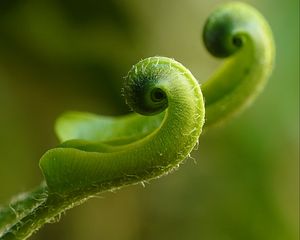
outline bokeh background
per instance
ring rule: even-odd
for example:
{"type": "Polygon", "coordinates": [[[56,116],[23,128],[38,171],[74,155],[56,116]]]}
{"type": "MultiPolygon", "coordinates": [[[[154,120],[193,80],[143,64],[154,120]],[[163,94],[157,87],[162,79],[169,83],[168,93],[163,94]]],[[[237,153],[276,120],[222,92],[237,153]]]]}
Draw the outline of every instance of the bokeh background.
{"type": "MultiPolygon", "coordinates": [[[[238,117],[220,128],[213,129],[201,137],[199,149],[192,154],[196,160],[189,160],[172,174],[143,186],[132,186],[113,193],[108,193],[68,212],[59,223],[47,225],[31,239],[81,240],[85,239],[132,240],[192,240],[196,239],[211,240],[298,240],[299,206],[299,18],[299,0],[276,1],[270,0],[248,1],[260,10],[268,20],[273,30],[277,48],[276,68],[264,92],[251,107],[238,117]]],[[[123,77],[134,63],[145,57],[156,55],[172,57],[187,66],[201,83],[222,63],[207,53],[201,40],[201,32],[205,19],[214,8],[225,1],[218,0],[175,0],[171,1],[151,0],[85,0],[12,0],[0,2],[0,203],[8,201],[13,194],[33,188],[43,179],[38,166],[39,159],[44,152],[58,143],[53,130],[53,123],[58,115],[67,110],[79,110],[111,115],[119,115],[128,112],[120,93],[123,77]]]]}

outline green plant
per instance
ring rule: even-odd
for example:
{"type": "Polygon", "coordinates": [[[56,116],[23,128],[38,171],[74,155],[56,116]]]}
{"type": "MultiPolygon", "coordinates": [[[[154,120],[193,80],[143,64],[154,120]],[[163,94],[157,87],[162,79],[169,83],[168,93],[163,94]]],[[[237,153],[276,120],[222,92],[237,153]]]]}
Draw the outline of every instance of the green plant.
{"type": "Polygon", "coordinates": [[[56,131],[61,144],[45,153],[39,163],[46,180],[38,188],[31,192],[19,196],[6,207],[0,210],[0,227],[3,231],[0,240],[15,239],[26,239],[44,224],[58,220],[61,213],[83,202],[99,193],[138,183],[162,176],[177,168],[190,153],[197,143],[203,127],[206,129],[232,116],[248,105],[263,88],[272,69],[274,54],[274,47],[272,35],[268,25],[260,14],[250,6],[240,3],[230,3],[219,8],[210,16],[205,25],[203,36],[204,42],[209,52],[216,57],[227,58],[224,64],[201,88],[189,70],[174,60],[163,57],[152,57],[141,61],[132,67],[124,83],[124,93],[126,101],[135,113],[120,117],[108,117],[76,112],[66,113],[57,120],[56,131]]]}

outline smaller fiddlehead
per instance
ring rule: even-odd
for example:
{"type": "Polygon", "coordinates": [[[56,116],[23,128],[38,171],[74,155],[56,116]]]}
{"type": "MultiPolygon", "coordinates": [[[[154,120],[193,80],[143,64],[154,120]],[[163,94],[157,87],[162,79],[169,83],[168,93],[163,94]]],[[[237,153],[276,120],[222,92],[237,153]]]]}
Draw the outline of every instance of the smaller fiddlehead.
{"type": "Polygon", "coordinates": [[[206,47],[213,56],[227,59],[219,70],[207,81],[202,86],[203,94],[205,98],[206,118],[206,127],[221,122],[225,119],[241,111],[244,107],[248,106],[263,89],[272,71],[275,51],[272,33],[268,24],[262,15],[255,9],[247,4],[235,2],[224,5],[218,8],[211,14],[206,22],[203,32],[203,39],[206,47]]]}

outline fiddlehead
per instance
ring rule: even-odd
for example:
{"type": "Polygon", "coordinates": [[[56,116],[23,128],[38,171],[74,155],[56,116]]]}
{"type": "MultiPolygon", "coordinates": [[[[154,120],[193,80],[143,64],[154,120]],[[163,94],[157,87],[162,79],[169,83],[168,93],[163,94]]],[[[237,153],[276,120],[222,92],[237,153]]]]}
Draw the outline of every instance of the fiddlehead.
{"type": "MultiPolygon", "coordinates": [[[[80,203],[96,193],[154,178],[164,174],[175,168],[188,154],[196,143],[204,121],[204,108],[201,93],[199,87],[191,73],[178,63],[166,58],[155,57],[144,60],[133,67],[128,76],[124,90],[127,101],[132,109],[148,116],[142,116],[135,113],[120,117],[106,117],[85,113],[68,113],[59,118],[56,125],[56,130],[62,144],[56,148],[48,151],[42,158],[40,164],[47,183],[31,194],[41,199],[37,202],[33,202],[30,193],[25,200],[28,207],[27,211],[14,219],[8,214],[4,216],[0,209],[0,227],[7,217],[7,229],[0,239],[25,239],[43,224],[50,221],[64,211],[80,203]]],[[[274,57],[274,47],[272,35],[268,25],[261,15],[254,9],[246,4],[236,3],[230,3],[219,8],[209,17],[204,28],[203,37],[207,49],[216,57],[226,58],[223,65],[202,87],[205,103],[206,121],[205,128],[222,121],[240,110],[251,102],[264,86],[271,71],[274,57]]],[[[24,202],[15,203],[15,207],[22,206],[24,202]]]]}
{"type": "MultiPolygon", "coordinates": [[[[235,2],[223,5],[216,9],[209,17],[206,22],[203,32],[203,40],[208,51],[214,56],[225,60],[223,64],[218,71],[209,78],[201,87],[205,101],[206,117],[206,121],[204,129],[222,122],[232,116],[238,113],[251,103],[264,87],[267,81],[273,67],[274,57],[275,52],[272,33],[268,24],[263,17],[257,10],[246,4],[235,2]]],[[[56,126],[56,132],[61,141],[76,138],[90,139],[109,142],[113,142],[115,144],[132,141],[158,127],[162,120],[162,116],[158,115],[151,118],[146,118],[133,113],[123,117],[109,118],[86,113],[70,112],[61,116],[58,120],[56,126]],[[133,121],[138,128],[128,130],[127,124],[130,125],[133,121]],[[117,128],[119,131],[112,131],[117,128]],[[101,131],[101,135],[96,133],[101,131]]]]}
{"type": "Polygon", "coordinates": [[[272,34],[269,26],[261,14],[256,10],[250,6],[243,3],[235,3],[227,4],[215,10],[208,19],[205,25],[203,33],[203,38],[205,45],[210,53],[216,57],[227,59],[219,70],[207,81],[203,84],[202,89],[205,98],[206,118],[206,127],[220,122],[238,112],[251,103],[264,87],[273,67],[274,55],[274,44],[272,34]]]}
{"type": "Polygon", "coordinates": [[[196,143],[203,125],[204,109],[200,87],[190,72],[177,62],[167,58],[156,57],[146,59],[135,65],[129,73],[125,85],[125,94],[127,102],[134,111],[148,115],[157,113],[162,111],[167,107],[161,126],[153,132],[143,138],[128,144],[115,146],[90,142],[81,140],[73,140],[65,142],[61,146],[46,153],[40,163],[49,189],[60,193],[84,191],[87,187],[91,186],[91,191],[108,188],[114,186],[124,185],[158,176],[173,168],[188,154],[196,143]],[[70,183],[75,186],[70,187],[70,183]]]}
{"type": "Polygon", "coordinates": [[[43,224],[67,209],[81,202],[97,193],[155,178],[167,173],[177,167],[189,154],[197,142],[204,122],[204,103],[199,85],[190,72],[179,63],[172,59],[161,57],[153,57],[141,61],[132,68],[125,81],[124,93],[128,104],[135,111],[148,115],[161,113],[163,120],[158,128],[144,137],[133,142],[115,145],[83,140],[72,140],[64,142],[56,148],[50,150],[41,158],[40,165],[46,181],[47,187],[45,191],[48,195],[45,201],[35,208],[26,216],[4,233],[2,240],[16,238],[24,239],[43,224]]]}

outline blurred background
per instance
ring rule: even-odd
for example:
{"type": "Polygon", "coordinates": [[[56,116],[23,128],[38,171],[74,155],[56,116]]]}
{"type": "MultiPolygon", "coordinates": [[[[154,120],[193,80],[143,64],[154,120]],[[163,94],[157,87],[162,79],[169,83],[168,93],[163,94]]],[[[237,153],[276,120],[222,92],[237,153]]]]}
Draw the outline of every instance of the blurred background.
{"type": "MultiPolygon", "coordinates": [[[[253,105],[242,114],[222,127],[213,129],[201,137],[199,149],[192,154],[196,161],[189,159],[179,170],[168,176],[151,182],[145,186],[132,186],[113,193],[106,193],[68,212],[59,223],[46,226],[31,239],[81,240],[85,239],[132,240],[183,240],[203,239],[209,240],[296,240],[298,235],[299,185],[299,0],[276,1],[270,0],[248,1],[262,12],[269,22],[274,32],[277,49],[276,67],[266,89],[253,105]]],[[[11,0],[0,2],[0,157],[0,202],[4,203],[19,192],[29,190],[39,184],[42,178],[38,165],[39,159],[44,152],[58,143],[53,130],[53,125],[57,116],[67,110],[87,111],[109,115],[119,115],[128,112],[120,93],[123,79],[131,66],[143,58],[156,55],[172,57],[184,64],[202,83],[222,63],[208,54],[201,40],[201,32],[206,18],[214,8],[225,1],[217,0],[204,1],[118,0],[101,1],[93,0],[80,1],[70,0],[11,0]]]]}

